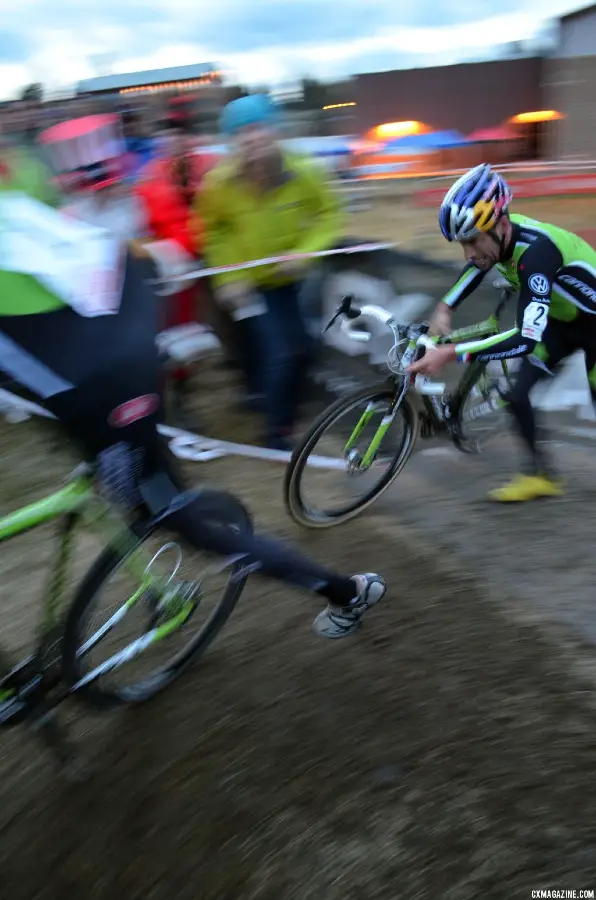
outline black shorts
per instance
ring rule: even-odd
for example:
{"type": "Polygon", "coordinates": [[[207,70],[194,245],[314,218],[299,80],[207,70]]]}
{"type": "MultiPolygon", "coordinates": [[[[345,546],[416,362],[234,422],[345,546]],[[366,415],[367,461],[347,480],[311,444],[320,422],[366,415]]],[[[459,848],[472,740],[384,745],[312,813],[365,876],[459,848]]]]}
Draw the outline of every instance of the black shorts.
{"type": "Polygon", "coordinates": [[[596,364],[596,316],[585,313],[580,313],[577,318],[570,322],[564,322],[550,318],[542,339],[531,358],[544,364],[549,371],[554,372],[563,360],[579,350],[583,350],[586,357],[586,368],[589,373],[596,364]]]}

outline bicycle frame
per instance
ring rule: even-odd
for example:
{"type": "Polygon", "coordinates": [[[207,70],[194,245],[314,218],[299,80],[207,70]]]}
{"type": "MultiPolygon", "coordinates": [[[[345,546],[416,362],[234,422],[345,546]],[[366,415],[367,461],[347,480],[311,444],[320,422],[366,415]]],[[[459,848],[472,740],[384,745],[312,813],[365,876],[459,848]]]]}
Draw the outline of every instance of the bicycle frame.
{"type": "MultiPolygon", "coordinates": [[[[34,693],[38,700],[61,683],[60,649],[62,635],[65,588],[72,554],[74,533],[81,522],[94,531],[98,532],[125,555],[124,564],[139,580],[140,585],[127,602],[131,605],[156,579],[148,570],[147,566],[133,554],[126,555],[138,544],[134,533],[107,502],[95,493],[92,468],[83,465],[74,472],[68,484],[57,492],[0,518],[0,544],[53,520],[61,520],[59,532],[59,547],[44,600],[36,650],[13,667],[0,653],[0,724],[17,723],[26,717],[30,709],[27,703],[19,699],[19,693],[34,693]]],[[[179,624],[173,620],[168,625],[179,624]]],[[[59,698],[64,699],[67,691],[59,698]]]]}
{"type": "Polygon", "coordinates": [[[61,519],[59,550],[44,601],[37,646],[34,652],[13,666],[4,657],[0,655],[0,724],[17,724],[25,720],[36,706],[46,714],[48,709],[43,708],[43,700],[49,691],[60,683],[61,677],[60,667],[52,657],[52,650],[60,641],[60,618],[62,610],[64,587],[67,576],[71,553],[73,532],[83,509],[91,500],[93,483],[89,472],[85,468],[74,472],[72,479],[65,487],[53,494],[4,516],[0,517],[0,544],[53,520],[61,519]]]}
{"type": "Polygon", "coordinates": [[[55,519],[60,521],[60,543],[48,588],[44,595],[43,612],[35,651],[13,666],[0,647],[0,726],[12,726],[30,721],[39,731],[66,775],[74,765],[70,777],[79,778],[77,754],[54,717],[56,709],[69,695],[142,652],[145,648],[183,626],[196,607],[193,593],[187,593],[181,603],[179,594],[167,588],[177,572],[179,561],[171,574],[162,576],[151,569],[161,550],[152,556],[136,552],[141,544],[154,530],[166,526],[170,516],[191,503],[199,494],[191,490],[177,495],[163,511],[152,517],[128,524],[115,508],[94,489],[95,472],[91,466],[83,465],[74,472],[68,484],[56,493],[0,518],[0,544],[55,519]],[[74,685],[66,684],[63,671],[62,650],[65,616],[64,595],[76,528],[79,523],[100,534],[119,556],[122,564],[137,580],[137,587],[103,626],[78,649],[81,655],[88,653],[137,601],[149,595],[154,600],[172,600],[172,613],[127,647],[95,667],[74,685]]]}
{"type": "MultiPolygon", "coordinates": [[[[61,519],[59,549],[48,589],[44,596],[44,605],[37,648],[34,653],[14,666],[10,666],[0,653],[0,725],[25,718],[27,704],[18,699],[19,691],[27,692],[35,687],[36,697],[42,697],[61,682],[60,650],[62,638],[65,587],[76,528],[81,521],[88,529],[97,532],[121,555],[123,565],[138,581],[137,587],[122,605],[128,609],[152,587],[160,596],[165,588],[162,578],[150,570],[155,557],[149,561],[135,552],[141,539],[110,504],[94,491],[94,473],[91,467],[83,465],[74,472],[69,483],[54,494],[0,518],[0,544],[55,519],[61,519]],[[12,703],[24,710],[17,709],[16,715],[5,708],[12,703]]],[[[161,640],[183,625],[194,607],[189,599],[176,613],[119,653],[114,655],[73,687],[73,691],[141,652],[151,643],[161,640]]],[[[172,513],[192,502],[196,494],[191,491],[178,495],[161,513],[142,523],[143,536],[164,524],[172,513]]],[[[116,613],[80,650],[86,654],[120,619],[116,613]]],[[[62,699],[70,692],[65,688],[62,699]]]]}
{"type": "Polygon", "coordinates": [[[83,508],[88,505],[92,497],[93,483],[91,477],[86,473],[75,472],[72,480],[62,489],[55,493],[0,518],[0,543],[4,542],[55,519],[64,518],[60,531],[60,547],[49,590],[45,598],[42,633],[49,631],[57,624],[60,616],[63,587],[66,578],[72,543],[71,539],[74,528],[83,508]]]}
{"type": "MultiPolygon", "coordinates": [[[[365,469],[372,465],[379,447],[391,425],[401,401],[412,385],[413,379],[405,372],[400,390],[396,394],[362,457],[360,468],[365,469]]],[[[504,297],[494,313],[480,323],[455,330],[446,337],[430,338],[436,343],[450,343],[477,339],[497,334],[499,329],[498,322],[499,313],[507,298],[504,297]]],[[[347,455],[357,441],[376,411],[377,403],[369,403],[344,446],[344,454],[347,455]]],[[[422,395],[425,410],[431,421],[434,429],[438,430],[446,426],[442,409],[436,398],[422,395]]],[[[473,362],[460,382],[460,386],[475,376],[476,367],[473,362]]],[[[413,355],[418,339],[414,336],[408,343],[405,352],[413,355]]],[[[503,360],[503,367],[506,372],[506,362],[503,360]]],[[[397,384],[397,376],[391,377],[397,384]]]]}

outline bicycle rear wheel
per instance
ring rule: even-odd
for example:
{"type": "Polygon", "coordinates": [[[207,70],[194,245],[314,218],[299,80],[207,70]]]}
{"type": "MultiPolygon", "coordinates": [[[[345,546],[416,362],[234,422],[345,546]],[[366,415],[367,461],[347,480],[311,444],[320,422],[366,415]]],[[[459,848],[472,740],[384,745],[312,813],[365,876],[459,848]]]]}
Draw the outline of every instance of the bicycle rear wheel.
{"type": "Polygon", "coordinates": [[[378,387],[367,387],[337,400],[313,423],[293,452],[284,480],[284,500],[290,516],[298,523],[309,528],[327,528],[347,521],[357,516],[377,499],[393,483],[404,467],[416,443],[419,422],[417,412],[407,395],[403,398],[369,465],[363,465],[363,461],[377,430],[394,403],[397,388],[386,384],[378,387]],[[334,497],[333,476],[339,476],[342,490],[347,490],[350,495],[349,499],[340,501],[338,509],[321,508],[318,503],[331,503],[334,497]],[[317,473],[314,490],[309,491],[307,484],[307,476],[317,473]],[[327,457],[322,466],[315,465],[318,456],[327,457]],[[366,424],[361,426],[364,414],[367,418],[366,424]],[[339,426],[335,435],[331,433],[335,426],[339,426]],[[351,437],[356,432],[359,436],[353,441],[351,437]]]}
{"type": "Polygon", "coordinates": [[[507,416],[507,402],[504,398],[513,384],[513,374],[505,361],[497,362],[475,363],[469,377],[463,380],[454,399],[457,411],[457,431],[454,436],[455,444],[461,451],[471,453],[481,453],[502,428],[507,416]]]}
{"type": "MultiPolygon", "coordinates": [[[[195,556],[200,552],[179,537],[173,539],[169,532],[141,525],[135,532],[135,540],[125,550],[110,546],[99,556],[79,586],[66,620],[63,650],[64,675],[67,683],[84,701],[101,708],[143,702],[165,688],[208,648],[232,613],[248,577],[237,560],[210,557],[209,565],[197,577],[195,556]],[[100,602],[107,595],[108,616],[101,622],[100,602]],[[124,646],[116,646],[124,639],[124,646]]],[[[214,527],[232,529],[237,532],[252,533],[250,514],[239,501],[224,492],[204,490],[194,502],[193,512],[214,527]]]]}

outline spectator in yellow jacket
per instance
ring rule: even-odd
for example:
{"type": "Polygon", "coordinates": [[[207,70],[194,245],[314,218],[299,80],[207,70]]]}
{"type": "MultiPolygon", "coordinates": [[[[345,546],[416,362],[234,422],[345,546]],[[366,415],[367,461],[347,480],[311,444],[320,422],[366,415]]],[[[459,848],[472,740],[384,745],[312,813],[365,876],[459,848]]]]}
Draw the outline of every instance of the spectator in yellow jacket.
{"type": "MultiPolygon", "coordinates": [[[[278,139],[276,108],[267,95],[255,94],[231,102],[222,111],[221,128],[229,144],[230,154],[207,174],[195,204],[204,224],[204,256],[208,266],[223,266],[262,258],[324,250],[336,244],[341,235],[341,217],[335,194],[327,184],[324,171],[313,161],[286,151],[278,139]]],[[[312,343],[304,323],[299,301],[299,288],[308,266],[308,260],[291,261],[222,274],[215,278],[216,301],[235,317],[243,331],[247,388],[250,398],[258,400],[266,420],[265,444],[278,449],[289,449],[312,343]]]]}

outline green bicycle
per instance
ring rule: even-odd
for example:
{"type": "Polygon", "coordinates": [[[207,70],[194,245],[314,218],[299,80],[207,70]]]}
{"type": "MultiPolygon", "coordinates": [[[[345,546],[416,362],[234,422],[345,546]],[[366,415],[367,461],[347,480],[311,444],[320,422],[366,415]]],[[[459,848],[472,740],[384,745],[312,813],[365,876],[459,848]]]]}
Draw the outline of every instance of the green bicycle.
{"type": "Polygon", "coordinates": [[[400,326],[386,309],[372,305],[356,308],[351,296],[344,297],[324,331],[328,330],[339,317],[343,315],[342,328],[353,340],[368,341],[372,335],[354,327],[360,317],[373,319],[390,329],[394,342],[387,359],[390,375],[383,384],[364,388],[339,398],[316,419],[295,448],[284,478],[284,500],[290,515],[297,523],[310,528],[327,528],[355,518],[389,488],[404,468],[416,445],[418,437],[445,436],[462,452],[480,452],[489,436],[498,428],[502,411],[506,404],[504,397],[512,376],[505,360],[495,364],[476,361],[469,365],[453,391],[448,392],[446,386],[418,376],[415,380],[405,370],[408,365],[438,343],[472,340],[498,333],[500,313],[514,292],[508,285],[498,282],[494,285],[501,290],[501,299],[494,313],[482,322],[453,332],[446,338],[428,337],[428,323],[400,326]],[[342,490],[337,492],[330,488],[331,473],[317,467],[317,457],[336,458],[336,469],[348,476],[349,499],[345,499],[346,478],[342,477],[342,490]],[[336,493],[340,494],[337,508],[320,509],[320,500],[335,498],[336,493]],[[316,473],[315,488],[310,492],[305,484],[307,471],[316,473]]]}
{"type": "Polygon", "coordinates": [[[74,750],[55,717],[56,707],[72,693],[95,708],[108,708],[145,701],[170,684],[209,646],[231,614],[241,594],[248,575],[237,560],[225,559],[210,563],[198,577],[193,563],[191,578],[182,578],[183,542],[171,537],[168,518],[185,506],[211,525],[252,534],[251,516],[240,502],[225,492],[205,490],[180,494],[164,512],[150,519],[138,517],[129,524],[97,488],[96,468],[85,464],[76,469],[64,487],[48,497],[0,518],[0,543],[53,520],[59,521],[59,542],[51,578],[44,596],[43,610],[34,652],[12,665],[5,650],[0,652],[0,727],[30,722],[39,732],[67,777],[77,778],[82,771],[74,750]],[[65,600],[76,532],[81,528],[89,539],[94,533],[105,547],[80,582],[69,605],[65,600]],[[132,634],[118,650],[110,644],[125,623],[131,623],[132,634]],[[214,604],[210,605],[207,583],[211,575],[216,583],[214,604]],[[146,672],[135,670],[154,651],[157,655],[146,672]],[[123,684],[114,683],[112,678],[132,669],[131,679],[123,684]],[[100,602],[106,595],[109,608],[100,625],[100,602]],[[94,654],[108,645],[101,661],[94,654]]]}

